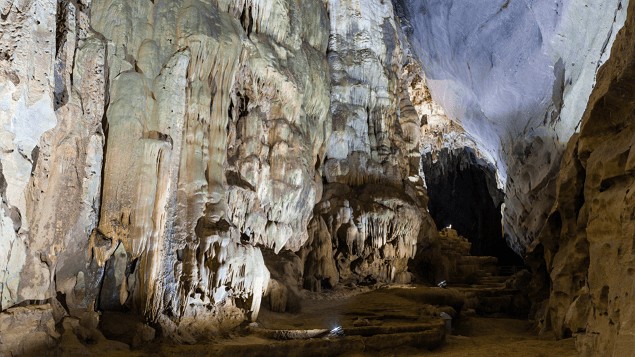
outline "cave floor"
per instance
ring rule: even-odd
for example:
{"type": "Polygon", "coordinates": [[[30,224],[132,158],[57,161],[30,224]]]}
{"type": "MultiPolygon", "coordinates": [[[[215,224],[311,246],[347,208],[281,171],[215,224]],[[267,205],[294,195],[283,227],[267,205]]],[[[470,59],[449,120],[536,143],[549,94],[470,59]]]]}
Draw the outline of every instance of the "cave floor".
{"type": "Polygon", "coordinates": [[[346,289],[325,293],[308,293],[303,297],[301,314],[275,313],[266,309],[262,309],[257,322],[265,329],[332,329],[338,326],[345,328],[368,326],[380,326],[384,327],[409,325],[435,322],[441,322],[431,305],[442,302],[450,307],[453,302],[458,310],[462,297],[453,289],[446,289],[404,285],[385,287],[374,290],[346,289]]]}
{"type": "MultiPolygon", "coordinates": [[[[348,296],[344,294],[334,295],[316,294],[303,301],[301,313],[297,315],[275,313],[265,310],[261,312],[259,323],[266,329],[303,329],[332,328],[340,325],[344,327],[364,325],[374,325],[383,327],[434,324],[435,318],[430,316],[430,305],[453,304],[453,300],[461,298],[456,293],[462,289],[442,289],[418,286],[401,286],[375,290],[348,296]]],[[[355,353],[345,353],[344,356],[364,356],[368,355],[387,356],[407,356],[490,357],[494,356],[509,357],[573,357],[577,356],[574,339],[558,340],[537,336],[530,321],[513,318],[470,316],[461,318],[451,334],[446,335],[446,340],[441,346],[430,350],[426,348],[405,346],[389,351],[355,353]]]]}
{"type": "Polygon", "coordinates": [[[189,357],[200,356],[302,356],[434,356],[489,357],[493,356],[510,357],[577,357],[573,338],[559,341],[538,337],[529,321],[502,317],[461,316],[453,328],[452,334],[445,334],[444,322],[439,318],[440,311],[452,314],[462,308],[463,295],[456,289],[416,286],[395,286],[375,289],[363,288],[338,290],[327,293],[307,293],[302,296],[301,313],[274,313],[263,308],[257,322],[243,327],[221,339],[193,345],[187,345],[156,341],[140,349],[129,351],[102,351],[93,355],[124,356],[169,356],[184,355],[189,357]],[[329,332],[339,325],[343,333],[334,335],[329,332]]]}
{"type": "MultiPolygon", "coordinates": [[[[569,357],[578,356],[573,339],[558,341],[537,336],[529,321],[500,317],[465,316],[460,318],[451,335],[446,335],[443,343],[443,322],[437,318],[439,310],[453,313],[451,307],[460,308],[461,293],[454,289],[443,289],[418,286],[401,286],[371,290],[344,290],[321,294],[311,293],[303,297],[301,314],[276,313],[263,309],[256,324],[249,328],[248,332],[207,346],[216,355],[241,356],[457,356],[546,357],[550,356],[569,357]],[[343,328],[343,336],[329,336],[324,332],[339,326],[343,328]],[[285,332],[283,336],[273,336],[272,331],[285,332]],[[440,308],[431,305],[449,305],[440,308]]],[[[161,355],[186,354],[191,356],[198,355],[204,346],[166,346],[161,347],[161,355]]]]}
{"type": "Polygon", "coordinates": [[[575,348],[575,344],[572,338],[558,341],[539,337],[533,330],[530,322],[523,320],[504,318],[471,317],[464,320],[454,334],[446,337],[446,343],[436,350],[420,354],[425,356],[462,357],[549,357],[553,356],[564,357],[575,357],[579,355],[575,348]]]}

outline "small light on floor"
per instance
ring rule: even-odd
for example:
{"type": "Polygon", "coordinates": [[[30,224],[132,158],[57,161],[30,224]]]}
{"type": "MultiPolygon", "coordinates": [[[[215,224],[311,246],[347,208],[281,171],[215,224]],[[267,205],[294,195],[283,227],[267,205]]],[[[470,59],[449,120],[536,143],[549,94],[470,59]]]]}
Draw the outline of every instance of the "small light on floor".
{"type": "Polygon", "coordinates": [[[337,326],[332,329],[331,328],[330,335],[333,336],[338,336],[343,334],[343,328],[341,326],[337,326]]]}

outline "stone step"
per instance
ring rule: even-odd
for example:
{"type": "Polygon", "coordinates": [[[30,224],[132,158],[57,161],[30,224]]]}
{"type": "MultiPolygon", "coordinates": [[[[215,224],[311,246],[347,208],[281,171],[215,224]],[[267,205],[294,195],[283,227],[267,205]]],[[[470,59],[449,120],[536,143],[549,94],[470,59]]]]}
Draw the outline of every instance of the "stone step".
{"type": "Polygon", "coordinates": [[[481,283],[496,283],[500,284],[501,283],[505,283],[508,279],[505,277],[485,277],[487,278],[482,278],[478,279],[478,282],[481,283]]]}
{"type": "MultiPolygon", "coordinates": [[[[341,328],[341,334],[347,336],[367,336],[419,332],[435,330],[443,328],[444,324],[441,320],[427,323],[409,323],[390,326],[380,325],[382,326],[354,326],[341,328]]],[[[248,330],[255,335],[270,339],[277,340],[305,339],[319,337],[326,337],[331,331],[327,329],[311,329],[307,330],[297,329],[276,330],[256,327],[248,330]]]]}
{"type": "Polygon", "coordinates": [[[474,284],[473,287],[480,288],[495,288],[502,289],[506,288],[506,287],[505,283],[490,282],[488,283],[481,282],[481,283],[474,284]]]}
{"type": "Polygon", "coordinates": [[[198,346],[183,346],[183,354],[189,357],[202,356],[285,356],[333,356],[352,352],[369,354],[407,346],[419,349],[435,349],[445,341],[445,324],[441,320],[430,323],[426,323],[396,326],[374,326],[350,327],[342,329],[341,335],[333,335],[327,330],[268,330],[260,328],[250,329],[261,338],[257,339],[253,337],[235,338],[226,344],[220,343],[202,348],[198,346]]]}

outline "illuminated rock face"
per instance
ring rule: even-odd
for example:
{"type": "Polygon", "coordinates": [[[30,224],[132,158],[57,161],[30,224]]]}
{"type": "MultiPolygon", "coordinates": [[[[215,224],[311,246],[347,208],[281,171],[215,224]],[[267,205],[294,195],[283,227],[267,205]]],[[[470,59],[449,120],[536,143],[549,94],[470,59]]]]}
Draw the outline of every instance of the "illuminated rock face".
{"type": "Polygon", "coordinates": [[[417,75],[422,75],[417,63],[410,55],[408,45],[394,15],[392,2],[376,0],[368,1],[334,0],[329,2],[331,33],[328,58],[331,69],[331,108],[333,131],[328,142],[323,169],[325,184],[321,202],[315,207],[311,243],[316,250],[331,241],[335,249],[322,255],[306,251],[304,286],[317,291],[321,286],[331,286],[339,280],[397,282],[408,282],[412,279],[407,269],[407,261],[415,256],[418,242],[434,239],[436,229],[427,211],[427,198],[420,173],[421,139],[421,118],[413,105],[410,93],[415,85],[417,75]]]}
{"type": "Polygon", "coordinates": [[[329,30],[326,4],[321,1],[138,1],[100,0],[91,2],[10,2],[1,9],[11,36],[2,37],[1,133],[2,143],[1,172],[0,239],[0,293],[2,310],[26,300],[43,301],[62,293],[69,310],[59,312],[76,316],[82,311],[124,305],[162,325],[167,334],[185,341],[256,315],[270,278],[259,247],[298,250],[308,238],[307,227],[322,181],[318,170],[330,130],[330,79],[326,52],[329,30]]]}
{"type": "Polygon", "coordinates": [[[161,325],[164,334],[186,342],[257,316],[271,277],[260,249],[299,251],[312,279],[332,278],[332,287],[343,277],[373,278],[385,281],[410,281],[406,263],[415,253],[423,220],[428,234],[436,231],[425,209],[425,191],[419,173],[420,122],[407,90],[418,66],[414,61],[406,71],[408,59],[390,2],[318,1],[147,1],[99,0],[90,2],[22,2],[3,6],[11,36],[2,38],[1,124],[3,155],[0,159],[1,303],[2,311],[25,301],[53,301],[44,316],[54,316],[57,321],[68,315],[95,322],[94,310],[130,309],[161,325]],[[341,226],[351,233],[338,245],[341,226]],[[324,274],[330,263],[336,274],[324,274]]]}
{"type": "Polygon", "coordinates": [[[257,244],[279,251],[284,247],[298,249],[306,239],[306,228],[320,183],[314,169],[328,131],[329,81],[325,55],[327,36],[325,6],[317,1],[301,6],[293,2],[221,2],[217,4],[165,2],[123,13],[132,24],[130,28],[118,29],[111,16],[111,9],[120,8],[117,3],[93,3],[93,27],[112,41],[124,51],[132,43],[140,49],[126,54],[137,58],[136,71],[123,72],[112,79],[107,117],[109,129],[104,172],[102,207],[98,230],[91,241],[94,254],[102,264],[112,253],[117,244],[101,244],[104,239],[120,240],[129,262],[138,259],[135,274],[120,283],[122,294],[130,292],[133,305],[146,315],[166,325],[186,326],[202,335],[215,327],[214,319],[241,321],[240,311],[224,317],[222,304],[238,307],[253,319],[257,316],[261,298],[268,284],[269,274],[257,244]],[[165,319],[165,311],[177,318],[165,319]]]}
{"type": "Polygon", "coordinates": [[[422,153],[436,160],[440,150],[469,148],[498,168],[498,184],[505,192],[504,228],[510,245],[520,253],[539,235],[551,292],[544,319],[561,335],[580,332],[585,351],[625,351],[632,332],[617,322],[630,320],[630,290],[621,277],[629,276],[632,229],[632,107],[620,94],[630,91],[631,31],[620,41],[615,61],[607,61],[614,39],[626,16],[626,1],[521,1],[309,0],[76,0],[0,1],[0,326],[15,333],[0,333],[1,353],[25,351],[20,334],[36,333],[37,348],[48,348],[58,337],[55,322],[97,338],[98,310],[128,309],[161,326],[162,334],[180,341],[193,341],[257,316],[262,297],[271,288],[270,305],[281,311],[292,306],[298,283],[314,291],[348,281],[409,282],[408,263],[418,252],[434,263],[437,230],[427,210],[427,194],[420,165],[422,153]],[[598,69],[603,62],[618,69],[601,74],[579,135],[564,149],[585,109],[598,69]]]}
{"type": "MultiPolygon", "coordinates": [[[[60,288],[84,287],[86,274],[77,275],[88,261],[88,236],[96,225],[99,208],[104,138],[102,127],[107,79],[105,44],[99,39],[88,35],[88,15],[71,4],[61,4],[59,10],[55,1],[21,2],[3,2],[2,9],[2,38],[0,48],[0,143],[0,196],[0,306],[2,310],[26,300],[45,301],[55,294],[54,278],[60,288]]],[[[77,296],[77,305],[83,304],[83,297],[77,296]]]]}
{"type": "Polygon", "coordinates": [[[521,254],[537,235],[544,223],[544,212],[549,210],[554,199],[553,179],[566,143],[578,125],[594,83],[596,70],[608,59],[612,43],[626,16],[625,2],[617,0],[575,1],[480,1],[395,0],[406,33],[423,64],[433,98],[443,107],[448,117],[461,123],[463,127],[475,140],[486,157],[497,166],[507,195],[504,216],[504,226],[510,245],[521,254]]]}

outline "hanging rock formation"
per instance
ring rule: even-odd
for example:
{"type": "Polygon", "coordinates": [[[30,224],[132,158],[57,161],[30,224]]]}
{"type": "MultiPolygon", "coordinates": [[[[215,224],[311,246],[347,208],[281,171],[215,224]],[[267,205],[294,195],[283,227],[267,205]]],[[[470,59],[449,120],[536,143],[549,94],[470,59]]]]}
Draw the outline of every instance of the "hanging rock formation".
{"type": "Polygon", "coordinates": [[[329,184],[322,201],[315,209],[315,215],[308,229],[312,239],[303,253],[306,257],[304,275],[305,288],[318,291],[323,287],[334,287],[340,280],[358,282],[410,282],[411,278],[407,268],[408,259],[415,257],[421,222],[421,211],[406,194],[395,189],[372,184],[356,189],[339,184],[329,184]]]}
{"type": "Polygon", "coordinates": [[[409,89],[415,80],[417,63],[409,54],[402,32],[395,19],[392,3],[378,0],[360,2],[334,0],[329,2],[331,25],[331,39],[329,43],[329,61],[332,81],[331,106],[333,132],[328,142],[323,170],[325,184],[321,202],[316,206],[310,230],[310,244],[303,254],[305,258],[304,286],[313,290],[334,286],[340,280],[398,282],[409,282],[411,277],[407,270],[407,260],[415,256],[418,241],[433,239],[436,229],[427,211],[427,201],[420,172],[421,120],[410,99],[409,89]]]}
{"type": "Polygon", "coordinates": [[[187,342],[256,316],[269,286],[276,291],[271,301],[279,301],[290,281],[277,273],[272,284],[261,249],[301,251],[305,282],[329,280],[328,287],[350,277],[408,282],[407,261],[415,255],[417,244],[437,233],[427,212],[425,190],[420,174],[420,119],[410,100],[410,84],[421,68],[402,46],[403,38],[390,2],[252,1],[141,1],[100,0],[89,2],[9,2],[2,7],[8,35],[2,37],[2,157],[0,161],[1,224],[2,236],[0,293],[3,311],[19,304],[40,304],[56,322],[76,316],[83,322],[71,325],[94,332],[95,311],[132,311],[161,326],[164,335],[187,342]],[[36,56],[30,60],[28,51],[37,48],[36,56]]]}
{"type": "Polygon", "coordinates": [[[508,245],[518,253],[532,253],[534,312],[545,330],[554,330],[559,337],[576,334],[582,353],[620,356],[632,350],[632,284],[624,283],[633,273],[633,76],[633,3],[625,0],[538,1],[330,0],[0,0],[0,354],[37,353],[63,341],[72,343],[66,353],[89,353],[82,341],[100,341],[115,349],[128,349],[121,343],[108,341],[99,329],[101,311],[135,315],[134,343],[146,342],[155,332],[180,342],[194,342],[257,317],[263,299],[273,311],[295,311],[300,287],[321,291],[341,284],[404,283],[416,278],[435,283],[459,270],[451,267],[449,244],[465,248],[464,240],[440,238],[429,211],[422,160],[444,164],[443,150],[471,150],[474,159],[498,170],[487,186],[498,208],[497,188],[505,193],[502,224],[508,245]]]}
{"type": "Polygon", "coordinates": [[[0,258],[2,311],[24,301],[55,301],[55,314],[79,316],[81,312],[125,306],[162,325],[167,335],[186,340],[243,320],[243,316],[255,318],[270,277],[258,245],[280,251],[283,247],[298,250],[308,238],[306,228],[322,184],[318,171],[329,131],[330,80],[326,52],[329,31],[326,5],[322,2],[272,1],[139,1],[99,0],[91,2],[7,2],[3,5],[2,71],[0,132],[2,137],[0,229],[2,233],[0,258]]]}
{"type": "Polygon", "coordinates": [[[119,4],[103,4],[102,19],[96,3],[93,9],[94,27],[136,61],[134,71],[124,72],[113,80],[107,116],[109,126],[101,216],[99,228],[92,241],[113,239],[109,246],[93,244],[94,255],[104,261],[115,247],[115,241],[121,241],[136,270],[121,291],[130,290],[133,305],[165,326],[182,325],[200,334],[230,321],[241,322],[243,312],[255,319],[270,277],[257,244],[278,250],[285,247],[298,249],[306,239],[306,227],[320,182],[316,179],[315,166],[325,138],[328,134],[329,82],[325,54],[327,37],[325,6],[318,1],[301,5],[295,2],[220,2],[216,4],[192,3],[158,3],[125,13],[132,26],[123,34],[111,23],[108,9],[119,4]],[[134,106],[142,117],[132,120],[126,113],[134,106]],[[140,50],[127,53],[130,42],[140,50]]]}

